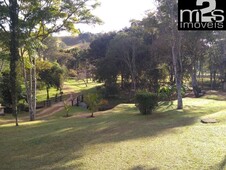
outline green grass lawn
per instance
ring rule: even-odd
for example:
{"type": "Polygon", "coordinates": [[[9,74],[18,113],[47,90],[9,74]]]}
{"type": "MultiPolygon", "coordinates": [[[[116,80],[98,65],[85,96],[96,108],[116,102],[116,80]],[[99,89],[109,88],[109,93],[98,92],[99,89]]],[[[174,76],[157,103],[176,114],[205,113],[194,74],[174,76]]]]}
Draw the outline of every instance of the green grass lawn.
{"type": "MultiPolygon", "coordinates": [[[[64,86],[68,87],[70,89],[74,89],[74,92],[88,91],[92,91],[96,89],[95,88],[98,86],[101,86],[102,84],[103,83],[99,83],[89,80],[86,87],[86,83],[82,80],[68,79],[65,83],[64,81],[64,86]]],[[[67,90],[66,91],[67,93],[67,90]]]]}
{"type": "MultiPolygon", "coordinates": [[[[64,84],[63,93],[66,94],[71,93],[75,93],[83,91],[91,91],[95,90],[95,87],[103,84],[95,82],[89,80],[88,84],[87,82],[87,87],[83,80],[76,80],[70,79],[64,82],[64,84]]],[[[46,89],[44,88],[45,89],[37,90],[37,100],[38,102],[46,100],[47,95],[46,94],[46,89]]],[[[59,97],[59,91],[56,90],[56,88],[50,88],[49,92],[50,98],[55,96],[57,93],[59,97]]]]}
{"type": "Polygon", "coordinates": [[[64,112],[60,112],[48,119],[24,123],[20,123],[20,127],[15,127],[14,124],[10,124],[0,125],[0,169],[5,170],[12,170],[16,169],[27,170],[44,170],[49,169],[60,170],[64,169],[110,170],[193,170],[226,170],[226,101],[221,101],[199,98],[200,99],[186,98],[184,101],[184,110],[174,110],[176,103],[160,103],[160,107],[153,115],[145,116],[140,115],[134,104],[123,104],[119,105],[113,109],[102,113],[97,113],[95,118],[85,118],[84,110],[76,108],[72,108],[70,112],[72,116],[68,118],[63,118],[64,112]],[[213,117],[220,122],[216,124],[201,124],[199,119],[204,117],[213,117]]]}
{"type": "MultiPolygon", "coordinates": [[[[40,89],[42,90],[37,90],[37,96],[36,94],[37,100],[38,102],[43,101],[45,101],[47,98],[47,94],[46,89],[40,89]]],[[[56,94],[59,94],[59,90],[58,92],[55,88],[50,88],[49,90],[49,94],[50,98],[53,97],[55,97],[56,94]]]]}

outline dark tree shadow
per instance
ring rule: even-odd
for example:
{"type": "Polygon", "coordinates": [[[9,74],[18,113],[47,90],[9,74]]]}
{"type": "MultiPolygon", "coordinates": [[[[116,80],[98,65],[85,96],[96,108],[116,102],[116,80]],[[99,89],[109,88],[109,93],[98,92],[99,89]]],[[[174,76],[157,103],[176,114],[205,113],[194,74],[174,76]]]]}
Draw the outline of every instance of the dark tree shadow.
{"type": "MultiPolygon", "coordinates": [[[[190,115],[174,109],[164,112],[159,113],[157,112],[147,116],[140,115],[138,110],[133,107],[121,107],[96,116],[95,119],[76,118],[64,119],[57,119],[49,120],[40,124],[36,124],[23,127],[23,131],[19,132],[22,137],[17,136],[19,141],[27,144],[35,152],[23,153],[23,149],[15,152],[20,154],[21,159],[34,158],[31,160],[29,159],[31,164],[35,164],[34,169],[46,169],[55,164],[54,169],[66,169],[62,166],[73,160],[76,160],[83,157],[83,148],[87,145],[117,142],[147,137],[154,137],[160,134],[174,133],[176,127],[190,126],[197,122],[199,115],[190,115]],[[52,151],[48,153],[40,148],[39,146],[52,147],[52,151]],[[60,155],[57,157],[54,155],[60,155]],[[28,131],[30,135],[27,134],[28,131]]],[[[150,168],[139,165],[132,168],[131,170],[160,170],[156,167],[150,168]]],[[[224,170],[226,166],[226,155],[223,161],[216,165],[220,170],[224,170]]],[[[20,165],[19,162],[15,164],[20,168],[27,169],[30,165],[20,165]]],[[[72,166],[78,169],[83,167],[83,165],[78,163],[78,164],[72,166]]],[[[15,127],[3,127],[7,131],[9,130],[15,127]]],[[[12,134],[7,135],[15,138],[16,131],[12,134]]],[[[167,103],[164,107],[168,107],[167,103]]]]}
{"type": "Polygon", "coordinates": [[[216,169],[219,170],[225,170],[226,168],[226,155],[223,160],[218,164],[216,165],[216,169]]]}
{"type": "Polygon", "coordinates": [[[138,166],[136,166],[130,169],[131,170],[160,170],[160,169],[155,167],[153,168],[148,168],[144,166],[140,165],[138,166]]]}

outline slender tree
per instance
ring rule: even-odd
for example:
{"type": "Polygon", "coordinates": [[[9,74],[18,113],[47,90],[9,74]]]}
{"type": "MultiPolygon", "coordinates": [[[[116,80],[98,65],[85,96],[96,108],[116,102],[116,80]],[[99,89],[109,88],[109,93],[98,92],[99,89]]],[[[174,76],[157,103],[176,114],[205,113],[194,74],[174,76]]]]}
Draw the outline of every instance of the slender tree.
{"type": "Polygon", "coordinates": [[[171,50],[171,54],[173,67],[175,80],[177,92],[177,106],[178,110],[183,108],[182,91],[181,92],[182,86],[182,57],[181,44],[182,36],[181,32],[177,32],[177,19],[176,21],[177,15],[177,4],[176,0],[170,0],[172,1],[164,0],[158,0],[159,4],[158,9],[158,18],[162,25],[161,30],[166,33],[169,34],[169,40],[171,50]]]}

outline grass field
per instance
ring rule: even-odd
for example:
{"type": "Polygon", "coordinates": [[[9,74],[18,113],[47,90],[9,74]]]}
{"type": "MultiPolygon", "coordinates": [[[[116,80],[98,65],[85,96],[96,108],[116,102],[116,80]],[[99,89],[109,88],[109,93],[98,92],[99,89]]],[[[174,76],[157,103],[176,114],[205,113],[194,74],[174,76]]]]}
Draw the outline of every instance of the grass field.
{"type": "Polygon", "coordinates": [[[175,103],[160,103],[160,107],[153,115],[145,116],[140,115],[134,104],[121,104],[111,110],[97,113],[95,118],[85,118],[85,111],[77,108],[71,109],[71,117],[67,118],[63,118],[64,112],[60,112],[46,120],[40,120],[32,122],[22,123],[17,127],[11,124],[0,125],[0,169],[5,170],[15,170],[19,169],[24,170],[45,170],[49,169],[60,170],[80,169],[95,170],[190,170],[226,170],[226,101],[222,101],[202,98],[197,99],[191,98],[184,98],[184,110],[175,110],[175,103]],[[220,122],[216,124],[202,124],[199,119],[204,117],[213,117],[220,122]]]}
{"type": "MultiPolygon", "coordinates": [[[[38,102],[43,101],[45,101],[47,97],[47,96],[46,92],[47,94],[46,89],[40,89],[42,90],[37,90],[37,100],[38,102]]],[[[53,97],[55,97],[56,94],[59,94],[59,90],[58,92],[55,88],[50,88],[49,90],[49,94],[50,98],[53,97]]]]}
{"type": "MultiPolygon", "coordinates": [[[[95,87],[99,85],[103,85],[101,83],[97,83],[89,80],[88,84],[87,82],[87,87],[83,80],[76,80],[70,79],[64,82],[64,86],[63,90],[64,94],[73,93],[75,93],[83,91],[91,90],[95,87]]],[[[46,90],[45,88],[41,90],[37,90],[37,100],[38,102],[46,100],[46,90]]],[[[50,88],[49,92],[50,98],[55,96],[57,93],[59,96],[59,91],[56,90],[56,88],[50,88]]]]}
{"type": "MultiPolygon", "coordinates": [[[[69,89],[74,89],[73,93],[74,92],[89,91],[90,91],[94,90],[97,86],[101,86],[103,84],[101,83],[94,82],[90,80],[89,80],[86,86],[86,83],[82,80],[78,80],[71,79],[67,80],[64,84],[64,86],[65,86],[69,89]]],[[[67,93],[67,90],[66,91],[67,93]]]]}

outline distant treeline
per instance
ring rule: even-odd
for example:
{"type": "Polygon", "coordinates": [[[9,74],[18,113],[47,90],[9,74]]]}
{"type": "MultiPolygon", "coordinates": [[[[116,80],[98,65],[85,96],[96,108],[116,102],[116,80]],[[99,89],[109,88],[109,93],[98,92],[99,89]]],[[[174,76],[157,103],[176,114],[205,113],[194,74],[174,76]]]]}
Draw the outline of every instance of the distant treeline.
{"type": "Polygon", "coordinates": [[[97,34],[87,33],[83,33],[77,36],[67,36],[57,37],[68,46],[73,46],[77,44],[91,42],[96,38],[97,34]]]}

